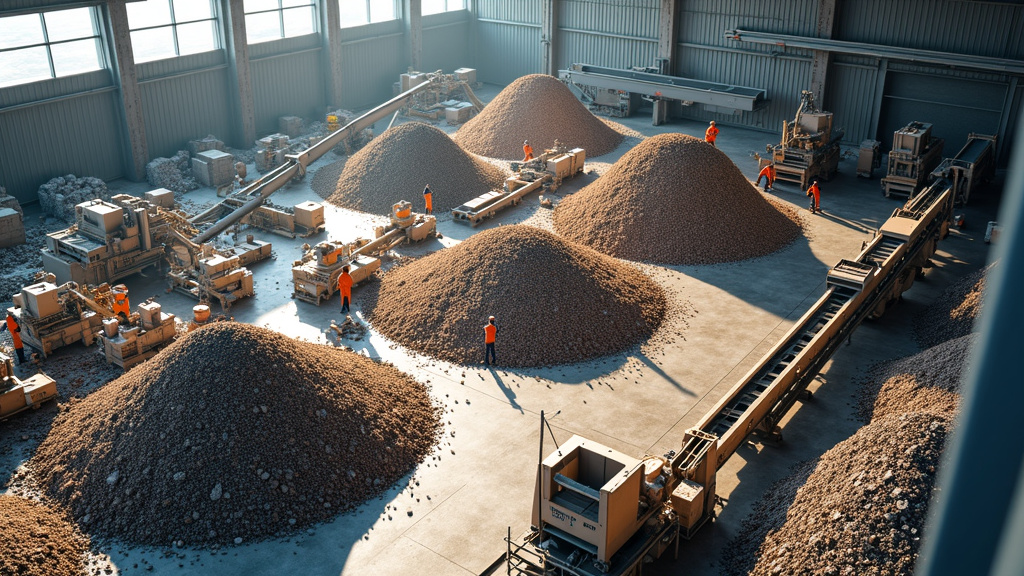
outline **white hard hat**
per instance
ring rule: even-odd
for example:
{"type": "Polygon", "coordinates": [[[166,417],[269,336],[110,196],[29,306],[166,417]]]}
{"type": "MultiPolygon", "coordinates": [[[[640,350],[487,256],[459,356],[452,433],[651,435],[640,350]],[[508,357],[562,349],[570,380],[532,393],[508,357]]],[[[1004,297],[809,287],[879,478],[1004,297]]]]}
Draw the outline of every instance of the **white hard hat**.
{"type": "Polygon", "coordinates": [[[488,320],[495,320],[495,316],[491,315],[493,316],[489,316],[488,320]]]}

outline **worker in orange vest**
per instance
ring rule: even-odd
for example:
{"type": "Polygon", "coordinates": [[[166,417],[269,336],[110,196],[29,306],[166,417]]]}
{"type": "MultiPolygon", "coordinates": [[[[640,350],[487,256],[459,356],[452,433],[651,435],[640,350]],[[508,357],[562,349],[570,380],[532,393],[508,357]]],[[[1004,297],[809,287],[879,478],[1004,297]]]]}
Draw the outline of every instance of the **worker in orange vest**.
{"type": "Polygon", "coordinates": [[[425,203],[425,214],[432,214],[432,192],[427,183],[423,191],[423,195],[425,203]]]}
{"type": "Polygon", "coordinates": [[[809,208],[812,213],[820,213],[820,190],[817,179],[815,180],[805,194],[811,198],[809,208]]]}
{"type": "Polygon", "coordinates": [[[485,365],[496,364],[495,344],[497,329],[494,316],[489,316],[488,323],[484,328],[485,334],[485,365]]]}
{"type": "Polygon", "coordinates": [[[534,159],[533,150],[528,141],[529,140],[524,140],[523,151],[524,149],[524,162],[534,159]]]}
{"type": "Polygon", "coordinates": [[[770,163],[760,170],[755,186],[760,184],[762,178],[765,178],[765,184],[763,189],[766,191],[772,189],[776,175],[775,169],[773,163],[770,163]]]}
{"type": "Polygon", "coordinates": [[[7,329],[11,334],[13,343],[18,359],[19,365],[24,363],[25,359],[22,340],[21,341],[20,333],[21,329],[19,324],[11,311],[7,311],[6,324],[0,325],[0,332],[7,329]]]}
{"type": "Polygon", "coordinates": [[[349,273],[349,266],[344,266],[338,280],[338,289],[341,294],[341,311],[343,314],[350,312],[351,291],[353,284],[353,280],[349,273]]]}
{"type": "Polygon", "coordinates": [[[116,315],[126,320],[130,315],[130,307],[127,289],[124,285],[119,285],[114,287],[114,303],[112,309],[115,314],[116,315]]]}
{"type": "Polygon", "coordinates": [[[713,146],[716,146],[715,142],[716,138],[719,133],[719,130],[716,126],[715,121],[710,121],[709,127],[706,129],[705,136],[705,140],[713,146]]]}

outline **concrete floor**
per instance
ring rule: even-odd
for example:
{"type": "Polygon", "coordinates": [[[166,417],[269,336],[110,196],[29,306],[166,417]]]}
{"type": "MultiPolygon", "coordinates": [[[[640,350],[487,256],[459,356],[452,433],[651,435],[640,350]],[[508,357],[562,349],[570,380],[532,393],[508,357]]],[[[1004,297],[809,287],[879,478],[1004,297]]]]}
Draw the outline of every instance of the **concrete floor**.
{"type": "MultiPolygon", "coordinates": [[[[135,574],[152,565],[154,573],[279,575],[396,574],[480,574],[504,552],[507,529],[515,535],[528,528],[538,449],[539,413],[544,410],[560,443],[576,433],[637,457],[678,448],[683,434],[770,348],[824,291],[826,271],[842,258],[850,258],[900,203],[883,197],[877,180],[855,178],[855,149],[840,164],[840,175],[822,186],[823,215],[809,215],[803,193],[791,185],[780,185],[773,195],[800,208],[806,233],[785,249],[761,259],[711,266],[646,267],[674,298],[678,312],[652,343],[627,353],[579,365],[531,370],[512,370],[454,366],[412,353],[374,333],[362,342],[344,342],[363,354],[388,360],[430,386],[436,401],[445,407],[446,430],[440,447],[401,484],[355,511],[288,539],[239,546],[219,551],[138,549],[112,542],[100,547],[121,574],[135,574]]],[[[859,327],[851,343],[835,355],[813,387],[813,400],[799,404],[784,424],[784,443],[768,446],[753,440],[738,451],[718,474],[718,492],[727,502],[715,522],[707,525],[672,558],[671,552],[644,570],[645,574],[718,574],[717,560],[762,491],[796,463],[817,457],[860,427],[853,415],[857,380],[876,362],[917,352],[910,321],[946,286],[986,263],[989,247],[981,241],[987,220],[995,220],[998,192],[979,192],[963,212],[968,226],[941,242],[931,270],[905,296],[904,302],[883,318],[859,327]]],[[[341,319],[335,299],[318,308],[291,298],[290,266],[305,243],[257,231],[253,235],[273,243],[276,259],[252,265],[258,295],[235,304],[229,312],[237,320],[266,326],[295,337],[324,342],[331,319],[341,319]]],[[[753,154],[778,141],[778,135],[722,125],[718,143],[749,179],[757,175],[753,154]]],[[[126,280],[134,303],[155,294],[165,310],[187,320],[195,302],[167,290],[166,282],[153,274],[126,280]]],[[[377,218],[328,206],[326,237],[349,240],[358,235],[370,236],[377,218]]],[[[398,252],[417,256],[459,241],[477,230],[453,223],[447,214],[438,219],[443,238],[398,252]]],[[[617,121],[648,136],[669,131],[702,136],[704,124],[681,120],[654,128],[644,114],[617,121]]],[[[551,215],[531,197],[479,229],[523,221],[544,223],[551,215]]],[[[290,185],[275,194],[272,201],[286,205],[317,198],[308,185],[314,170],[337,159],[332,154],[313,165],[304,183],[290,185]]],[[[634,144],[635,138],[611,154],[594,159],[587,168],[601,173],[634,144]]],[[[570,193],[594,178],[589,176],[563,186],[558,196],[570,193]]],[[[196,202],[212,200],[212,190],[199,190],[188,196],[196,202]]],[[[147,185],[115,183],[119,191],[144,192],[147,185]]],[[[488,86],[480,94],[489,100],[499,89],[488,86]]],[[[0,424],[0,434],[17,433],[11,424],[0,424]]],[[[362,313],[358,287],[354,300],[357,316],[362,313]]],[[[418,202],[419,190],[410,190],[410,201],[418,202]]]]}

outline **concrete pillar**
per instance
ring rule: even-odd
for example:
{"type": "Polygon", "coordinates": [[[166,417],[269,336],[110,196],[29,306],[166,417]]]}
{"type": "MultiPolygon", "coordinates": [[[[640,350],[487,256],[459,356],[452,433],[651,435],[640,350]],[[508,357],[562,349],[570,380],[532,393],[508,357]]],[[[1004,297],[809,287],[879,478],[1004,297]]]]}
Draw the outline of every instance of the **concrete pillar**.
{"type": "Polygon", "coordinates": [[[415,71],[421,71],[422,61],[422,19],[421,0],[404,0],[403,5],[403,20],[405,28],[406,44],[410,60],[410,67],[415,71]]]}
{"type": "Polygon", "coordinates": [[[342,59],[342,46],[340,30],[340,10],[337,0],[325,0],[325,6],[322,12],[321,24],[323,32],[322,36],[324,41],[323,50],[324,57],[323,61],[326,78],[326,99],[328,107],[333,110],[341,107],[342,97],[342,78],[343,74],[342,59]]]}
{"type": "MultiPolygon", "coordinates": [[[[811,89],[814,94],[819,107],[824,107],[825,97],[825,92],[827,85],[827,74],[831,59],[831,52],[827,51],[815,50],[812,63],[811,89]]],[[[817,38],[831,38],[833,33],[836,0],[819,0],[817,27],[817,38]]]]}
{"type": "Polygon", "coordinates": [[[558,35],[557,0],[542,0],[542,21],[541,25],[542,61],[542,65],[541,69],[542,73],[553,76],[557,76],[558,72],[557,49],[558,35]]]}
{"type": "Polygon", "coordinates": [[[107,5],[107,21],[108,35],[112,45],[113,65],[121,99],[121,113],[123,124],[122,140],[125,151],[124,164],[125,173],[130,180],[137,181],[145,180],[145,167],[148,162],[148,152],[143,111],[128,23],[125,0],[111,0],[107,5]]]}
{"type": "Polygon", "coordinates": [[[235,146],[244,149],[252,147],[256,138],[255,119],[255,110],[244,13],[243,0],[223,0],[225,20],[224,28],[230,77],[229,82],[232,91],[234,114],[235,146]]]}
{"type": "Polygon", "coordinates": [[[676,67],[677,61],[675,50],[678,40],[678,6],[679,0],[660,0],[658,58],[665,61],[664,69],[668,75],[677,75],[676,67]]]}

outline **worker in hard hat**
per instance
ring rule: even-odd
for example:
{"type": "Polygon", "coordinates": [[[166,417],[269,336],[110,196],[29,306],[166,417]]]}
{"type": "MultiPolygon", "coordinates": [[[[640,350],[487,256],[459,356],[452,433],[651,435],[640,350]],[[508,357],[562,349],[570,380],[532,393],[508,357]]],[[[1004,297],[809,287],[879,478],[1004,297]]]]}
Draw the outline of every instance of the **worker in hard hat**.
{"type": "Polygon", "coordinates": [[[811,198],[809,207],[810,213],[820,213],[820,190],[817,179],[815,180],[807,191],[805,195],[811,198]]]}
{"type": "Polygon", "coordinates": [[[485,365],[496,364],[495,343],[497,330],[495,316],[489,316],[488,323],[484,326],[485,336],[485,365]]]}
{"type": "Polygon", "coordinates": [[[423,190],[423,195],[425,203],[425,214],[432,214],[432,192],[428,183],[423,190]]]}
{"type": "Polygon", "coordinates": [[[765,178],[764,191],[772,190],[776,175],[774,163],[770,163],[763,167],[759,173],[755,186],[760,185],[761,179],[765,178]]]}
{"type": "Polygon", "coordinates": [[[349,266],[345,265],[342,269],[342,272],[338,280],[338,289],[341,294],[341,313],[346,314],[350,311],[351,291],[353,284],[353,280],[349,272],[349,266]]]}
{"type": "Polygon", "coordinates": [[[523,151],[524,149],[524,162],[534,159],[533,150],[528,141],[529,140],[524,140],[523,151]]]}
{"type": "Polygon", "coordinates": [[[20,336],[20,325],[12,312],[8,310],[5,324],[0,325],[0,332],[5,330],[10,331],[15,351],[17,355],[19,365],[24,363],[25,359],[23,347],[23,343],[20,336]]]}
{"type": "Polygon", "coordinates": [[[719,134],[719,130],[716,126],[715,121],[710,121],[709,126],[705,132],[705,141],[712,145],[712,146],[716,146],[715,142],[718,134],[719,134]]]}
{"type": "Polygon", "coordinates": [[[130,307],[127,289],[124,285],[119,285],[114,287],[113,293],[114,297],[114,302],[112,308],[113,312],[118,316],[126,320],[130,315],[130,307]]]}

